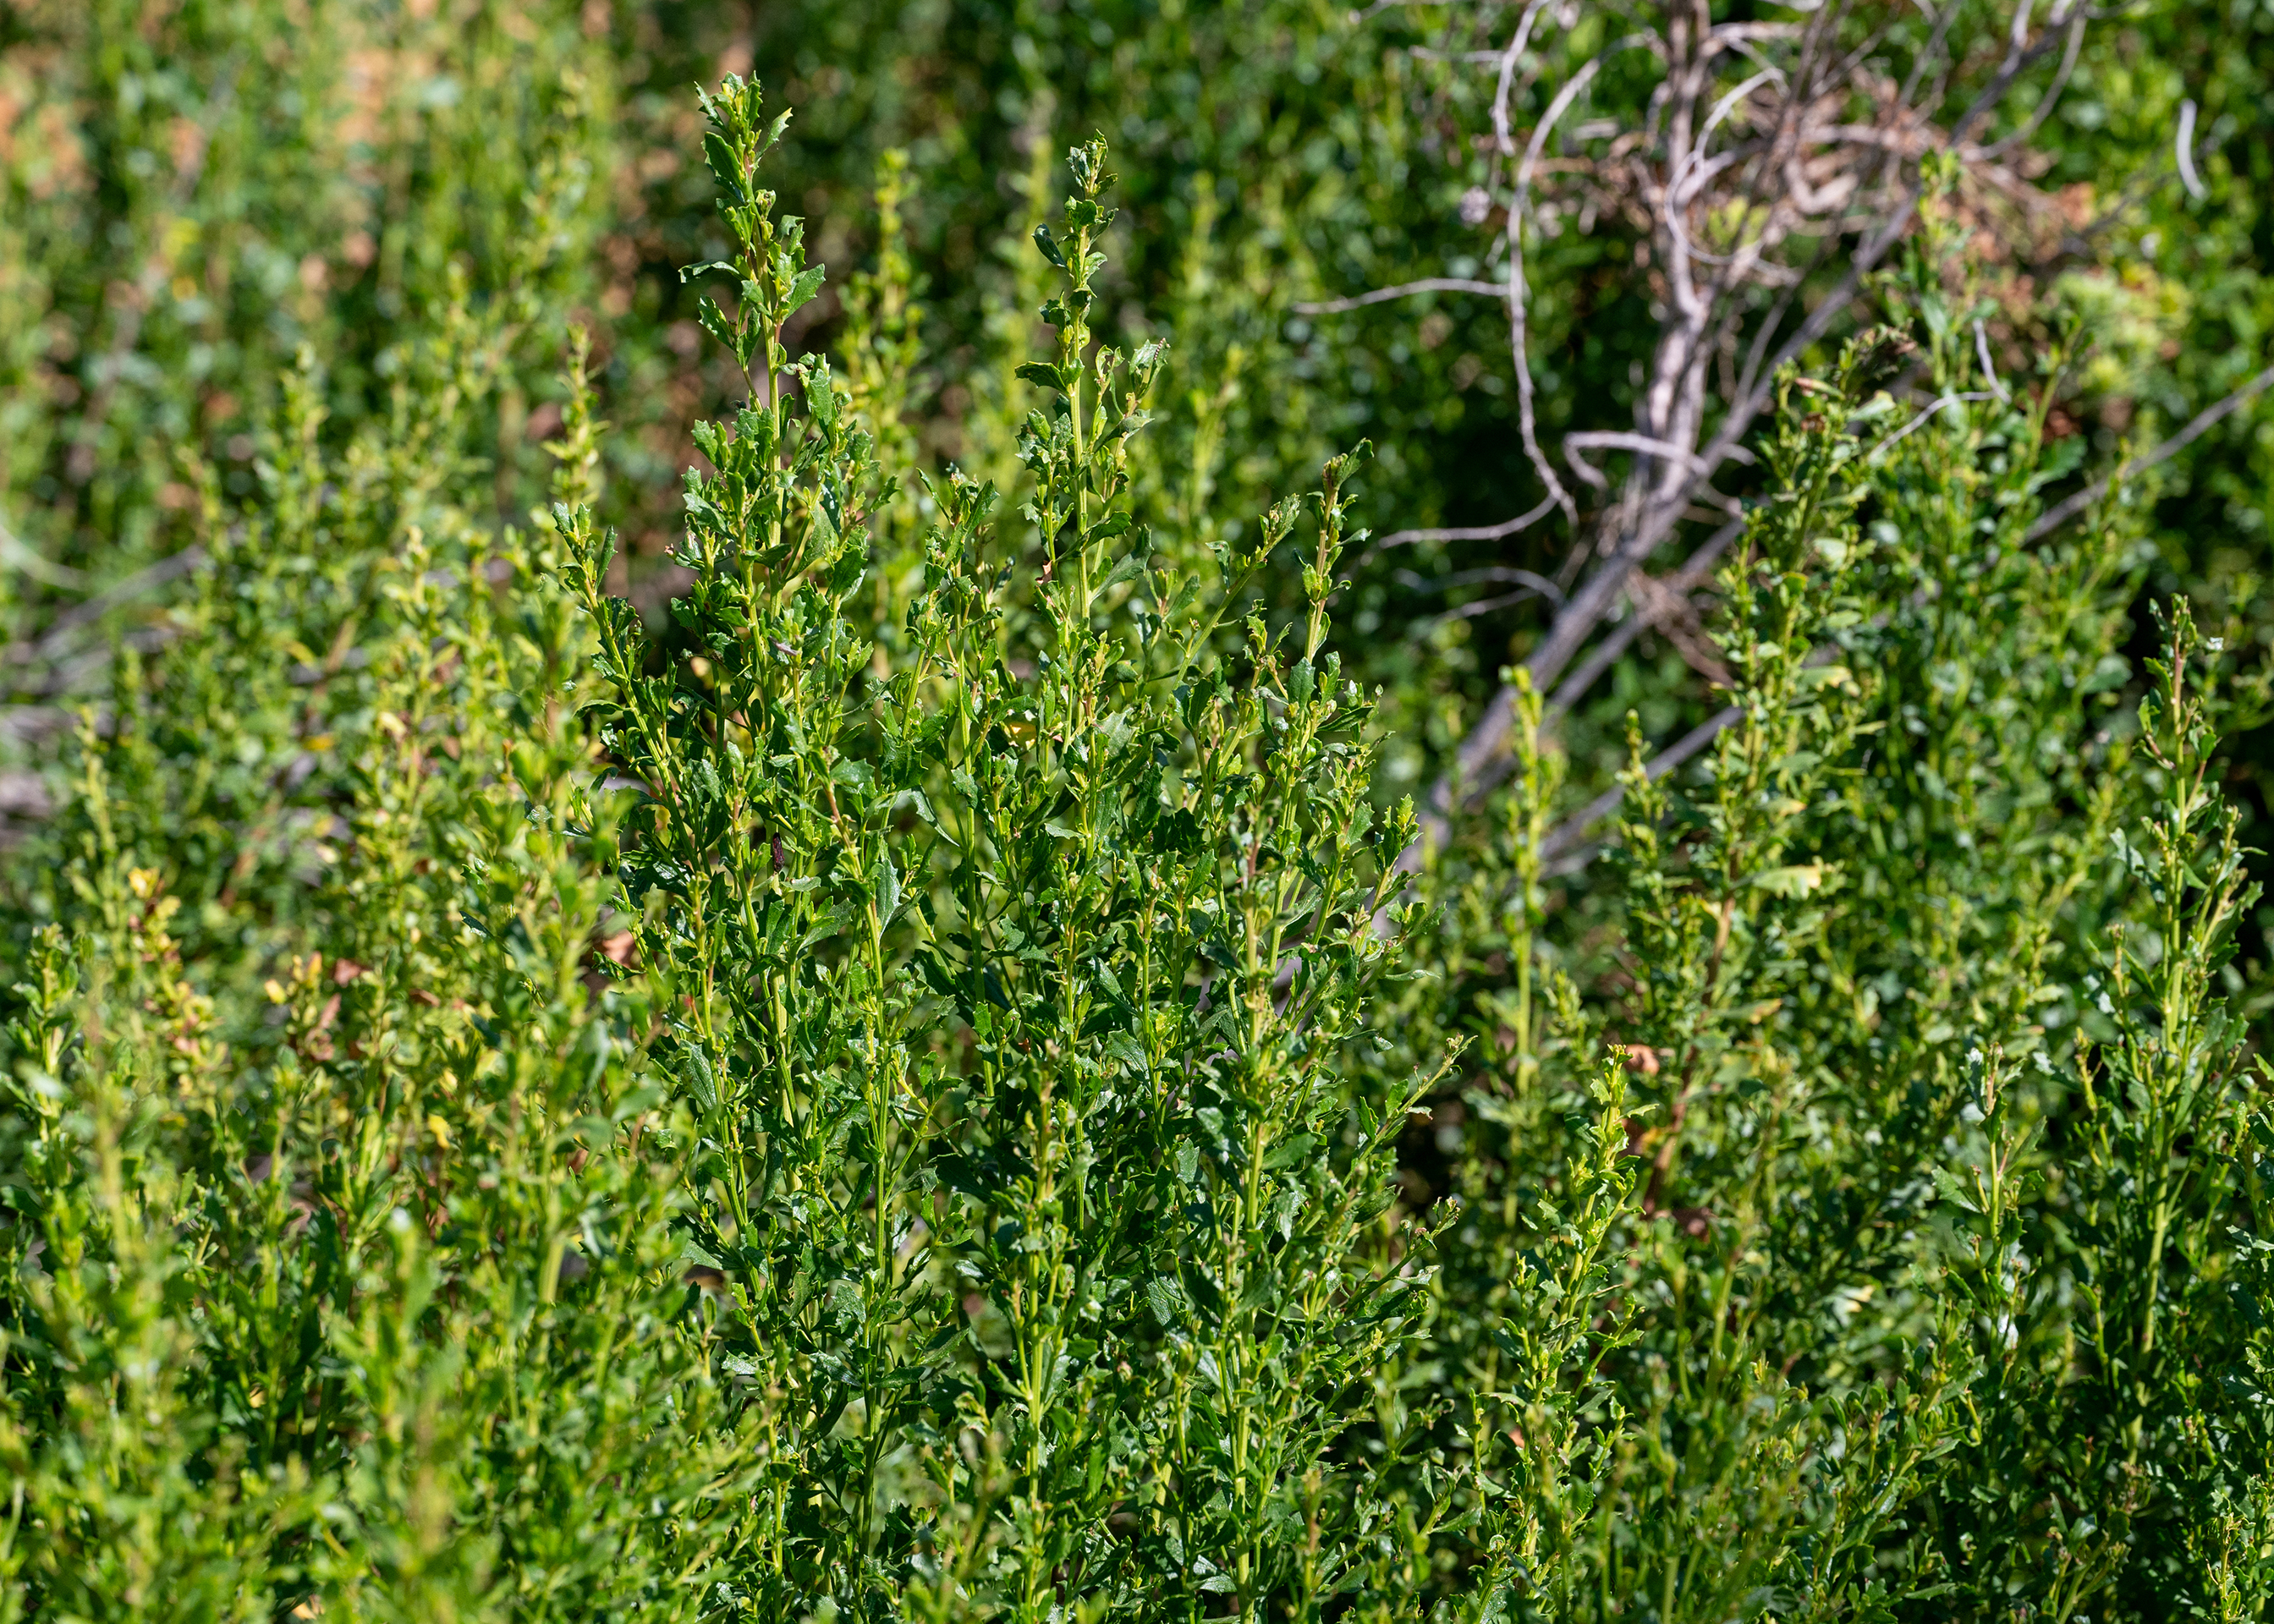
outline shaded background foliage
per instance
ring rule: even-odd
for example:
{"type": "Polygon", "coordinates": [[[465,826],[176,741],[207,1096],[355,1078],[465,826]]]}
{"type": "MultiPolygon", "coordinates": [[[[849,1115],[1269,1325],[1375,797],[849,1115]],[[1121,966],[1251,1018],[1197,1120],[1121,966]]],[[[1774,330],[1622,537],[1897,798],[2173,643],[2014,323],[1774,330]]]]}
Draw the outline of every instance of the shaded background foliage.
{"type": "MultiPolygon", "coordinates": [[[[939,452],[966,453],[973,335],[1020,321],[1015,252],[1059,134],[1096,127],[1124,154],[1128,247],[1116,288],[1178,340],[1162,463],[1184,468],[1198,439],[1230,448],[1227,506],[1260,508],[1329,443],[1368,432],[1383,449],[1367,495],[1374,527],[1493,520],[1533,497],[1512,440],[1498,310],[1445,297],[1319,320],[1287,313],[1292,303],[1474,260],[1459,98],[1413,50],[1437,37],[1413,7],[1356,19],[1337,7],[501,7],[24,6],[5,19],[10,524],[15,649],[187,536],[190,489],[172,459],[195,447],[238,492],[280,364],[305,342],[323,354],[333,432],[385,412],[391,357],[462,274],[475,298],[516,302],[531,329],[477,446],[498,464],[499,510],[515,515],[535,495],[538,443],[558,419],[557,340],[570,314],[599,327],[614,504],[636,546],[660,552],[689,423],[723,398],[729,379],[701,350],[675,268],[706,253],[708,180],[687,159],[694,122],[681,87],[743,64],[774,80],[801,111],[779,160],[825,259],[864,252],[877,151],[904,146],[917,179],[907,210],[935,357],[921,426],[939,452]]],[[[2067,273],[2105,348],[2064,417],[2105,454],[2143,408],[2172,421],[2249,371],[2263,327],[2266,10],[2241,5],[2150,8],[2096,30],[2043,142],[2065,228],[2042,232],[2014,307],[2067,273]],[[2195,204],[2178,184],[2170,145],[2181,95],[2200,103],[2210,199],[2195,204]]],[[[1551,425],[1621,422],[1646,290],[1627,272],[1632,244],[1613,232],[1564,239],[1537,276],[1544,415],[1551,425]]],[[[1439,604],[1379,563],[1350,599],[1394,695],[1428,725],[1398,738],[1443,746],[1507,653],[1523,648],[1526,610],[1434,626],[1439,604]]],[[[2248,417],[2227,423],[2168,470],[2157,502],[2157,590],[2248,588],[2269,489],[2262,432],[2248,417]]],[[[1676,715],[1679,669],[1650,645],[1615,680],[1620,700],[1676,715]]],[[[827,342],[828,301],[799,338],[827,342]]],[[[1392,781],[1427,769],[1392,756],[1392,781]]]]}
{"type": "MultiPolygon", "coordinates": [[[[7,526],[50,569],[9,577],[19,652],[50,618],[182,545],[187,491],[174,458],[194,447],[240,488],[276,367],[305,342],[324,355],[336,426],[386,410],[388,357],[462,274],[474,297],[514,304],[526,336],[482,439],[505,515],[532,500],[559,401],[551,372],[566,320],[594,325],[611,436],[606,501],[644,574],[664,551],[689,424],[722,400],[730,380],[704,351],[676,269],[715,250],[683,86],[728,68],[754,70],[799,109],[779,157],[786,208],[809,216],[817,259],[844,267],[871,251],[877,154],[909,153],[908,232],[928,346],[916,427],[935,455],[1007,457],[1006,405],[972,395],[981,349],[1015,349],[1036,299],[1017,250],[1043,205],[1043,166],[1073,132],[1105,133],[1126,176],[1125,251],[1107,292],[1129,322],[1175,338],[1157,453],[1164,505],[1220,488],[1220,512],[1259,511],[1335,446],[1369,436],[1382,452],[1367,495],[1373,530],[1496,523],[1536,500],[1515,434],[1504,313],[1495,300],[1440,293],[1314,318],[1294,305],[1427,274],[1482,274],[1495,227],[1464,222],[1490,73],[1442,57],[1496,41],[1493,15],[1401,5],[1367,12],[1281,0],[1254,7],[991,4],[674,6],[19,5],[5,19],[7,526]]],[[[2267,321],[2264,87],[2274,26],[2263,4],[2146,7],[2097,23],[2036,142],[2052,210],[1993,241],[2016,356],[2041,348],[2063,304],[2081,311],[2101,345],[2059,417],[2107,456],[2120,437],[2171,425],[2255,370],[2267,321]],[[2197,103],[2206,198],[2191,199],[2172,160],[2180,101],[2197,103]]],[[[1541,612],[1469,576],[1495,567],[1554,571],[1565,544],[1540,530],[1509,543],[1442,544],[1373,558],[1345,601],[1399,710],[1387,782],[1425,782],[1541,612]]],[[[1625,425],[1653,322],[1632,229],[1611,218],[1544,242],[1532,278],[1543,431],[1625,425]]],[[[2157,492],[2157,590],[2254,595],[2270,478],[2263,432],[2248,415],[2224,424],[2164,472],[2157,492]]],[[[1570,739],[1606,769],[1617,757],[1616,718],[1638,702],[1654,737],[1695,711],[1695,682],[1649,637],[1570,739]]],[[[793,333],[794,345],[826,344],[840,312],[832,291],[793,333]]],[[[2262,745],[2237,749],[2251,783],[2262,745]]]]}

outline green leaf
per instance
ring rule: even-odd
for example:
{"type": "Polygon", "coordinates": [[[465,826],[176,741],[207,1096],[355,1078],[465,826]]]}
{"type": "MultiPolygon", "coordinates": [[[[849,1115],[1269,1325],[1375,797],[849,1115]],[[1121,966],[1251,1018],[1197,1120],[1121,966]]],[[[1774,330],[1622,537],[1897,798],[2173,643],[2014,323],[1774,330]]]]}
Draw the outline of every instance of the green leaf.
{"type": "Polygon", "coordinates": [[[737,204],[746,203],[749,199],[743,186],[744,176],[734,151],[716,132],[707,132],[703,139],[706,163],[715,182],[737,204]]]}
{"type": "Polygon", "coordinates": [[[825,279],[825,265],[816,264],[806,267],[798,274],[788,292],[781,311],[783,319],[794,313],[814,297],[825,279]]]}
{"type": "Polygon", "coordinates": [[[879,855],[872,870],[870,882],[879,927],[889,926],[899,911],[901,901],[900,876],[887,852],[879,855]]]}
{"type": "Polygon", "coordinates": [[[1937,1167],[1930,1169],[1930,1177],[1937,1192],[1946,1200],[1969,1213],[1980,1214],[1981,1209],[1951,1174],[1944,1168],[1937,1167]]]}
{"type": "Polygon", "coordinates": [[[713,299],[707,294],[698,299],[697,309],[697,320],[704,330],[737,358],[738,362],[746,362],[748,358],[742,337],[713,299]]]}

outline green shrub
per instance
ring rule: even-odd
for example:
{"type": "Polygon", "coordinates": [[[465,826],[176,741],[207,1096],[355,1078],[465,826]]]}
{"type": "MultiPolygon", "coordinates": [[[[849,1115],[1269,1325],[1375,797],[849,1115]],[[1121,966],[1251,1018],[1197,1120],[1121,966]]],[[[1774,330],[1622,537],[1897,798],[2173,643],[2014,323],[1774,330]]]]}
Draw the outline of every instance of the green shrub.
{"type": "Polygon", "coordinates": [[[0,1455],[10,1472],[0,1607],[19,1617],[1000,1618],[2262,1616],[2274,1531],[2265,1120],[2230,1015],[2232,926],[2253,898],[2210,751],[2263,689],[2175,604],[2146,697],[2127,703],[2126,610],[2147,561],[2112,502],[2078,531],[2031,535],[2066,459],[2046,428],[2066,354],[2008,401],[1968,387],[1977,364],[1952,220],[1933,212],[1875,330],[1815,377],[1788,372],[1715,625],[1728,707],[1692,766],[1659,773],[1636,742],[1608,850],[1571,801],[1538,694],[1522,695],[1516,778],[1408,881],[1395,861],[1415,826],[1370,781],[1377,713],[1331,623],[1364,447],[1252,523],[1140,523],[1147,407],[1164,357],[1097,342],[1110,181],[1098,142],[1070,153],[1071,196],[1035,237],[1054,346],[974,392],[1025,402],[1013,522],[989,483],[917,465],[907,262],[894,246],[852,300],[845,380],[786,336],[823,282],[758,168],[783,129],[733,77],[705,105],[725,256],[690,272],[748,403],[698,432],[666,637],[612,592],[596,399],[573,350],[550,513],[496,527],[491,402],[515,375],[516,312],[462,297],[393,352],[388,410],[328,431],[315,362],[290,374],[249,494],[187,461],[204,564],[143,650],[123,646],[68,757],[70,795],[11,868],[7,1105],[0,1118],[0,1455]],[[1915,364],[1950,402],[1915,414],[1887,387],[1915,364]]]}
{"type": "Polygon", "coordinates": [[[708,1320],[749,1415],[761,1481],[734,1586],[757,1616],[788,1616],[825,1595],[867,1617],[917,1583],[930,1608],[954,1614],[980,1597],[1015,1618],[1137,1604],[1168,1574],[1198,1594],[1314,1606],[1348,1583],[1355,1538],[1379,1508],[1335,1462],[1366,1411],[1351,1398],[1412,1318],[1410,1278],[1378,1237],[1404,1093],[1352,1101],[1335,1064],[1391,957],[1371,921],[1389,898],[1359,738],[1367,708],[1322,644],[1352,458],[1327,466],[1299,643],[1253,623],[1233,658],[1211,647],[1245,581],[1298,523],[1293,502],[1267,516],[1255,548],[1197,557],[1131,524],[1124,466],[1160,356],[1092,346],[1088,318],[1110,211],[1102,145],[1077,148],[1059,231],[1035,235],[1063,284],[1043,314],[1059,331],[1056,357],[1020,369],[1055,402],[1030,416],[1020,455],[1035,478],[1025,548],[993,539],[994,490],[954,473],[941,485],[894,650],[860,631],[874,453],[823,363],[790,364],[779,332],[819,279],[755,177],[772,135],[753,88],[728,79],[706,144],[734,238],[734,316],[706,304],[704,323],[756,379],[750,406],[699,438],[712,471],[688,477],[687,593],[673,608],[691,653],[655,676],[634,610],[605,594],[607,549],[581,512],[561,515],[577,594],[601,630],[601,740],[639,796],[624,825],[630,959],[666,1011],[654,1054],[696,1114],[685,1177],[697,1197],[688,1254],[715,1284],[708,1320]]]}
{"type": "MultiPolygon", "coordinates": [[[[1437,870],[1434,928],[1410,950],[1443,976],[1410,998],[1393,1027],[1413,1052],[1472,1033],[1479,1063],[1434,1102],[1437,1133],[1459,1139],[1441,1192],[1456,1198],[1429,1336],[1411,1367],[1458,1417],[1480,1501],[1470,1560],[1547,1599],[1546,1616],[1608,1615],[1647,1597],[1654,1616],[2044,1613],[2161,1617],[2210,1603],[2202,1552],[2264,1575],[2240,1513],[2266,1470],[2265,1411],[2248,1370],[2265,1335],[2254,1276],[2269,1129],[2219,990],[2233,988],[2231,929],[2252,900],[2231,813],[2209,786],[2219,650],[2176,605],[2136,723],[2116,706],[2128,668],[2117,649],[2141,557],[2112,515],[2072,539],[2028,540],[2053,459],[2041,397],[1925,426],[1892,413],[1862,349],[1826,384],[1796,379],[1763,453],[1771,490],[1722,579],[1731,714],[1695,780],[1650,779],[1638,743],[1615,843],[1580,883],[1537,696],[1525,690],[1516,782],[1437,870]],[[1629,1055],[1632,1175],[1568,1174],[1556,1118],[1584,1105],[1604,1040],[1629,1055]],[[1554,1266],[1588,1292],[1579,1329],[1527,1324],[1509,1289],[1554,1266]]],[[[1969,359],[1946,342],[1927,354],[1938,390],[1961,389],[1969,359]]],[[[1931,229],[1912,269],[1922,301],[1948,237],[1931,229]]]]}
{"type": "Polygon", "coordinates": [[[7,1388],[0,1447],[16,1491],[5,1567],[11,1617],[267,1617],[307,1596],[329,1616],[643,1616],[683,1608],[718,1484],[708,1440],[715,1403],[701,1347],[675,1323],[678,1181],[641,1129],[667,1109],[646,1072],[642,993],[587,987],[591,941],[608,906],[607,819],[591,811],[590,748],[569,709],[584,635],[526,538],[494,535],[456,505],[457,437],[496,353],[462,330],[406,383],[395,431],[329,456],[317,446],[312,387],[295,387],[259,504],[228,521],[208,493],[210,568],[173,617],[171,646],[114,684],[115,729],[82,735],[79,789],[54,834],[60,919],[28,936],[9,1030],[7,1388]]]}

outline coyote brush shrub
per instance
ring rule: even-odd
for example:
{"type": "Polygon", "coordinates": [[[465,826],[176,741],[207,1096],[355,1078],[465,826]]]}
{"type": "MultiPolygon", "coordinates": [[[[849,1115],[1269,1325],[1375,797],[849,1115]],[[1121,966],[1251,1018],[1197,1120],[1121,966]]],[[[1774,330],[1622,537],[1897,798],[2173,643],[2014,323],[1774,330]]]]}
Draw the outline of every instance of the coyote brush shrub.
{"type": "MultiPolygon", "coordinates": [[[[2224,655],[2175,605],[2135,718],[2118,705],[2129,668],[2117,650],[2139,560],[2112,514],[2071,540],[2027,538],[2056,461],[2040,396],[1929,423],[1877,389],[1898,358],[1882,338],[1818,381],[1794,378],[1762,454],[1770,480],[1722,580],[1729,726],[1693,781],[1653,778],[1637,750],[1616,837],[1578,880],[1538,695],[1524,697],[1513,783],[1435,869],[1413,957],[1443,978],[1404,994],[1392,1058],[1472,1033],[1475,1059],[1432,1103],[1437,1134],[1457,1141],[1439,1188],[1459,1201],[1412,1379],[1470,1422],[1446,1440],[1470,1455],[1480,1560],[1555,1616],[1609,1616],[1646,1599],[1655,1616],[1990,1616],[2021,1604],[2060,1617],[2258,1616],[2214,1599],[2205,1552],[2265,1583],[2263,1357],[2258,1255],[2269,1130],[2233,1023],[2218,1006],[2234,919],[2250,902],[2231,816],[2208,787],[2216,705],[2250,714],[2253,683],[2216,703],[2205,687],[2224,655]],[[1606,1039],[1628,1056],[1630,1207],[1605,1217],[1593,1184],[1571,1185],[1555,1123],[1583,1101],[1606,1039]],[[1511,1288],[1556,1265],[1589,1289],[1594,1320],[1542,1365],[1559,1320],[1526,1320],[1511,1288]]],[[[1951,236],[1931,215],[1894,304],[1924,313],[1923,360],[1938,393],[1963,392],[1969,357],[1940,315],[1951,236]]]]}
{"type": "Polygon", "coordinates": [[[456,430],[484,383],[488,351],[460,332],[409,381],[393,435],[325,454],[306,388],[268,453],[265,500],[239,515],[208,511],[210,558],[156,662],[122,667],[112,727],[84,733],[77,792],[53,837],[60,919],[19,938],[4,1150],[7,1193],[6,1406],[0,1430],[12,1503],[4,1560],[11,1617],[268,1618],[306,1598],[328,1615],[432,1620],[493,1606],[523,1616],[644,1617],[684,1605],[717,1412],[702,1350],[675,1323],[678,1177],[639,1128],[667,1109],[640,1056],[648,1017],[637,988],[593,991],[585,965],[610,898],[607,816],[591,810],[591,748],[561,695],[584,658],[582,630],[526,535],[493,536],[456,508],[456,430]]]}
{"type": "Polygon", "coordinates": [[[1388,898],[1359,735],[1367,708],[1322,644],[1351,458],[1329,464],[1316,504],[1309,622],[1291,637],[1254,625],[1227,658],[1210,649],[1243,581],[1298,524],[1296,503],[1275,510],[1251,551],[1189,559],[1130,523],[1123,466],[1159,356],[1092,346],[1088,320],[1110,212],[1102,147],[1077,147],[1060,232],[1035,236],[1063,285],[1045,310],[1058,353],[1020,370],[1047,394],[1020,445],[1033,485],[1024,548],[996,540],[993,489],[947,477],[890,655],[860,628],[874,454],[824,363],[789,365],[779,332],[821,280],[756,175],[772,136],[754,88],[727,81],[705,145],[734,241],[734,314],[705,300],[704,323],[755,378],[751,405],[700,438],[712,470],[687,479],[689,590],[673,607],[690,653],[653,676],[636,613],[604,591],[607,548],[580,511],[559,515],[574,590],[600,630],[599,737],[631,788],[623,828],[630,971],[656,989],[663,1020],[650,1053],[688,1107],[689,1258],[713,1284],[701,1317],[742,1412],[756,1483],[736,1593],[758,1616],[787,1616],[825,1594],[867,1614],[915,1583],[943,1611],[976,1592],[1020,1619],[1049,1617],[1066,1597],[1134,1603],[1167,1571],[1250,1606],[1283,1596],[1313,1605],[1344,1585],[1367,1500],[1333,1461],[1363,1411],[1350,1399],[1412,1313],[1408,1275],[1377,1246],[1403,1099],[1349,1100],[1335,1064],[1392,956],[1371,922],[1388,898]]]}
{"type": "Polygon", "coordinates": [[[2122,605],[2140,568],[2112,508],[2083,531],[2035,542],[2052,391],[1971,391],[1941,214],[1886,292],[1887,325],[1784,387],[1716,625],[1728,708],[1697,766],[1668,776],[1635,752],[1613,828],[1574,817],[1538,695],[1519,705],[1517,772],[1442,849],[1404,864],[1415,823],[1370,783],[1372,699],[1348,679],[1332,620],[1363,445],[1248,526],[1141,524],[1133,458],[1163,352],[1100,342],[1111,179],[1096,142],[1070,153],[1071,195],[1034,236],[1051,345],[986,390],[1030,400],[1008,490],[913,460],[908,271],[896,238],[851,302],[845,378],[784,336],[824,282],[761,169],[786,121],[734,78],[703,103],[726,256],[688,273],[748,401],[697,435],[666,635],[614,595],[595,489],[606,428],[574,350],[551,510],[500,529],[476,450],[512,335],[461,303],[389,357],[390,413],[333,434],[305,357],[242,501],[190,460],[204,560],[147,650],[124,650],[66,760],[70,796],[12,872],[0,1228],[0,1614],[11,1618],[734,1619],[2261,1617],[2274,1544],[2264,1118],[2220,997],[2232,922],[2252,896],[2210,765],[2228,656],[2173,605],[2147,694],[2127,703],[2122,605]],[[1918,415],[1889,391],[1915,366],[1945,398],[1918,415]],[[1256,606],[1270,571],[1297,611],[1256,606]]]}

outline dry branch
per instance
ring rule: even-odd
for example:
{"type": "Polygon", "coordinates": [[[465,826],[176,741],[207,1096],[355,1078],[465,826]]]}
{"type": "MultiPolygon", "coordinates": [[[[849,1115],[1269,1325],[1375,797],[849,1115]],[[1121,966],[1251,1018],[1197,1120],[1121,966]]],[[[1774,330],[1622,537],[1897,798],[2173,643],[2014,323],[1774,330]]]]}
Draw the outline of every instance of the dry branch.
{"type": "MultiPolygon", "coordinates": [[[[1652,23],[1584,55],[1564,44],[1561,78],[1544,78],[1584,11],[1530,0],[1497,52],[1470,50],[1449,35],[1439,59],[1492,69],[1491,154],[1523,450],[1545,493],[1538,508],[1499,526],[1399,530],[1382,542],[1500,539],[1561,510],[1573,525],[1572,564],[1591,559],[1525,662],[1534,688],[1551,690],[1560,716],[1645,625],[1663,620],[1669,598],[1638,609],[1559,687],[1654,554],[1701,508],[1728,515],[1736,505],[1713,487],[1771,402],[1778,373],[1854,317],[1870,277],[1909,232],[1930,182],[1929,157],[1942,154],[1957,167],[1959,197],[1995,195],[2050,208],[2022,177],[2039,170],[2021,155],[2068,79],[2097,11],[2063,1],[2037,23],[2026,4],[1984,40],[1954,39],[1961,0],[1945,0],[1905,62],[1899,38],[1904,7],[1834,0],[1799,23],[1714,23],[1704,5],[1680,0],[1651,12],[1652,23]],[[1603,501],[1585,521],[1539,436],[1530,354],[1526,239],[1546,207],[1626,222],[1646,244],[1651,291],[1664,314],[1630,430],[1590,430],[1564,437],[1561,462],[1603,501]],[[1580,120],[1555,155],[1547,150],[1611,61],[1631,53],[1654,63],[1657,82],[1638,110],[1580,120]],[[2059,65],[2029,119],[1995,140],[1981,134],[2014,86],[2057,51],[2059,65]],[[1581,453],[1623,452],[1630,461],[1619,479],[1581,453]],[[1518,108],[1540,108],[1529,131],[1519,128],[1518,108]],[[1831,286],[1809,303],[1803,294],[1837,269],[1831,286]]],[[[1479,717],[1424,806],[1422,837],[1399,861],[1410,869],[1466,796],[1495,778],[1509,742],[1515,691],[1503,686],[1479,717]]],[[[1331,303],[1347,309],[1452,280],[1427,279],[1331,303]]],[[[1987,397],[1963,392],[1939,398],[1904,433],[1960,399],[1987,397]]],[[[1476,40],[1490,6],[1458,19],[1466,39],[1476,40]]],[[[1698,551],[1715,560],[1728,542],[1719,538],[1698,551]]]]}

